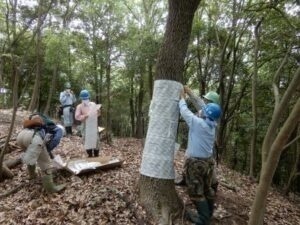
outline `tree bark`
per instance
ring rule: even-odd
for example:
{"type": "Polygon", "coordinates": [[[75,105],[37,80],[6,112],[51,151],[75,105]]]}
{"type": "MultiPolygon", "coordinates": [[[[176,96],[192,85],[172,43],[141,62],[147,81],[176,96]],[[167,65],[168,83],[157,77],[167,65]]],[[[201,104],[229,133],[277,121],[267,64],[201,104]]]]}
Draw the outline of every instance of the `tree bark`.
{"type": "MultiPolygon", "coordinates": [[[[15,59],[16,43],[12,42],[9,38],[10,43],[9,43],[11,48],[9,49],[11,54],[11,66],[13,85],[13,99],[12,97],[13,109],[12,118],[9,130],[6,139],[5,143],[3,148],[0,149],[0,181],[2,181],[2,178],[8,174],[6,169],[7,167],[3,164],[4,156],[7,150],[11,136],[13,131],[18,103],[18,94],[19,74],[17,68],[17,60],[15,59]]],[[[13,8],[13,18],[14,18],[12,26],[13,40],[15,40],[16,34],[16,17],[17,1],[14,1],[13,8]]]]}
{"type": "MultiPolygon", "coordinates": [[[[284,188],[284,194],[287,195],[289,194],[290,188],[292,184],[292,182],[296,179],[299,174],[297,171],[298,171],[298,167],[300,164],[300,143],[299,138],[298,140],[297,138],[295,145],[294,143],[295,153],[295,161],[291,171],[289,175],[288,181],[285,187],[284,188]]],[[[298,123],[295,134],[298,138],[300,137],[300,122],[298,122],[298,123]]]]}
{"type": "MultiPolygon", "coordinates": [[[[292,111],[287,119],[284,123],[274,141],[270,146],[270,149],[264,149],[264,145],[262,151],[269,152],[262,166],[260,179],[259,184],[257,188],[255,198],[251,210],[251,214],[250,219],[248,225],[263,225],[263,219],[265,211],[268,191],[270,186],[281,155],[282,151],[287,140],[288,140],[291,133],[295,128],[299,122],[300,108],[300,98],[294,106],[292,111]]],[[[291,83],[290,86],[294,86],[291,83]]],[[[281,104],[284,102],[282,100],[281,104]]],[[[266,139],[270,137],[265,137],[266,139]]]]}
{"type": "Polygon", "coordinates": [[[252,130],[250,156],[249,175],[252,179],[254,176],[254,170],[256,162],[256,149],[257,129],[257,117],[256,96],[256,88],[258,72],[258,54],[260,46],[260,42],[259,29],[262,22],[262,18],[257,24],[255,28],[255,39],[254,60],[254,70],[252,78],[252,130]]]}
{"type": "Polygon", "coordinates": [[[58,65],[54,65],[53,76],[52,75],[51,86],[49,88],[49,94],[47,100],[46,106],[44,110],[44,114],[49,115],[50,108],[51,102],[52,97],[54,92],[55,92],[56,82],[57,77],[58,65]]]}
{"type": "Polygon", "coordinates": [[[144,86],[144,76],[141,72],[141,76],[139,78],[139,90],[137,98],[137,108],[136,115],[137,113],[136,124],[136,130],[135,137],[139,139],[143,138],[144,136],[143,111],[144,91],[145,93],[144,86]]]}
{"type": "Polygon", "coordinates": [[[43,4],[41,0],[39,2],[38,10],[38,14],[37,31],[36,50],[36,73],[33,91],[28,109],[29,111],[33,111],[37,109],[38,108],[38,104],[40,92],[41,69],[41,49],[42,37],[41,33],[43,21],[42,16],[43,7],[42,4],[43,4]]]}
{"type": "MultiPolygon", "coordinates": [[[[179,0],[168,0],[169,8],[166,29],[163,42],[159,52],[155,76],[156,80],[168,80],[181,82],[184,68],[184,61],[188,47],[194,14],[201,0],[187,0],[183,1],[179,0]]],[[[140,198],[141,202],[159,224],[172,224],[173,219],[181,215],[183,205],[176,192],[174,184],[174,179],[167,179],[157,178],[160,176],[153,177],[147,176],[141,172],[139,187],[140,189],[140,198]]],[[[148,136],[149,129],[156,121],[150,119],[146,141],[150,141],[148,136]]],[[[173,154],[169,156],[167,155],[161,157],[172,158],[174,157],[174,152],[167,152],[164,154],[173,154]]],[[[153,149],[154,147],[160,143],[151,143],[149,147],[153,149]]],[[[143,158],[149,149],[145,148],[143,154],[143,158]]],[[[174,167],[173,162],[170,160],[170,167],[174,167]]],[[[143,159],[141,167],[143,168],[143,164],[146,163],[143,159]]],[[[178,120],[175,128],[177,133],[178,120]]],[[[175,143],[176,134],[172,141],[175,143]]],[[[152,99],[154,105],[156,99],[152,99]]],[[[180,114],[178,110],[177,115],[180,114]]],[[[178,99],[179,97],[179,91],[178,92],[178,99]]],[[[159,168],[161,165],[157,165],[159,168]]],[[[153,142],[156,140],[151,140],[153,142]]]]}

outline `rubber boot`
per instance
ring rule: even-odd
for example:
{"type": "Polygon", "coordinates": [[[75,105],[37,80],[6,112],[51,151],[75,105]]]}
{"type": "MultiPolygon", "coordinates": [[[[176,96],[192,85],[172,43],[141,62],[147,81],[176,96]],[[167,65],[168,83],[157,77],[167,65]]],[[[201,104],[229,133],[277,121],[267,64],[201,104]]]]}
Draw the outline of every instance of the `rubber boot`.
{"type": "Polygon", "coordinates": [[[209,225],[210,223],[210,212],[208,202],[205,200],[201,200],[203,201],[199,201],[195,202],[195,203],[199,218],[199,221],[194,224],[201,225],[209,225]]]}
{"type": "Polygon", "coordinates": [[[199,217],[197,213],[196,213],[191,210],[188,209],[186,210],[184,215],[186,219],[193,223],[198,224],[202,223],[201,222],[199,217]]]}
{"type": "Polygon", "coordinates": [[[93,149],[87,149],[86,151],[88,155],[88,157],[93,157],[93,149]]]}
{"type": "Polygon", "coordinates": [[[94,149],[94,157],[98,157],[99,155],[99,150],[98,149],[94,149]]]}
{"type": "Polygon", "coordinates": [[[29,180],[35,179],[37,177],[36,170],[36,165],[27,165],[27,168],[29,176],[29,180]]]}
{"type": "Polygon", "coordinates": [[[210,217],[214,216],[213,215],[214,209],[214,201],[215,203],[214,199],[208,199],[207,202],[208,204],[210,217]]]}
{"type": "Polygon", "coordinates": [[[215,194],[217,193],[218,189],[218,183],[219,185],[218,181],[216,181],[211,184],[211,188],[214,190],[215,194]]]}
{"type": "Polygon", "coordinates": [[[52,174],[47,174],[49,175],[44,175],[42,178],[42,183],[45,190],[49,193],[54,193],[59,192],[64,189],[66,185],[65,184],[57,185],[54,184],[52,174]]]}
{"type": "Polygon", "coordinates": [[[72,134],[72,127],[70,126],[66,127],[65,126],[67,136],[71,136],[72,134]]]}

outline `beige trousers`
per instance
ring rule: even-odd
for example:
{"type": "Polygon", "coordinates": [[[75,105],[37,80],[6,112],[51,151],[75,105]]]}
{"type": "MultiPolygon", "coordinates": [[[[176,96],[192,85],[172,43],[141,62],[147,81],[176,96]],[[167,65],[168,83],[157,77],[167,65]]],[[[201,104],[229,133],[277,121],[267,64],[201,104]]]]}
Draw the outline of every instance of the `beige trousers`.
{"type": "Polygon", "coordinates": [[[37,164],[43,172],[51,168],[51,160],[43,140],[38,133],[34,134],[34,130],[28,129],[23,129],[18,135],[17,140],[17,144],[26,150],[22,158],[23,163],[27,164],[28,165],[33,165],[37,164]]]}

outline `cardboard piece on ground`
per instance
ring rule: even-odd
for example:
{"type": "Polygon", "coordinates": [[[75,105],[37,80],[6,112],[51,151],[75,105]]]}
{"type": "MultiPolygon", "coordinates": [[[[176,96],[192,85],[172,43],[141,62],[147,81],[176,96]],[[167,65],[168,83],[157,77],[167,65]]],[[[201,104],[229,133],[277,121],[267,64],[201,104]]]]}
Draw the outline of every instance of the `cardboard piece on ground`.
{"type": "Polygon", "coordinates": [[[60,164],[61,164],[61,168],[65,169],[69,171],[75,175],[77,175],[96,170],[101,169],[101,170],[114,168],[122,165],[123,161],[116,158],[112,158],[111,156],[99,156],[101,157],[88,158],[84,158],[70,159],[67,163],[63,163],[55,161],[55,163],[60,164]]]}

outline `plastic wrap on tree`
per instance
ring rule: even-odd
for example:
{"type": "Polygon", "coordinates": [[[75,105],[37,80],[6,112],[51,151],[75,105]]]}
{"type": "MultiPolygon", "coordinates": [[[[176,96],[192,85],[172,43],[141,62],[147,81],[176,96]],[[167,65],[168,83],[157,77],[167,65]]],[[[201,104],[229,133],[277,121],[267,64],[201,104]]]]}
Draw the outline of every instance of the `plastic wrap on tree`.
{"type": "Polygon", "coordinates": [[[163,179],[175,179],[174,162],[175,140],[176,139],[179,114],[179,106],[178,108],[179,94],[183,87],[181,83],[169,80],[156,80],[154,83],[154,88],[153,97],[150,105],[149,114],[149,123],[143,154],[140,173],[143,175],[163,179]]]}

